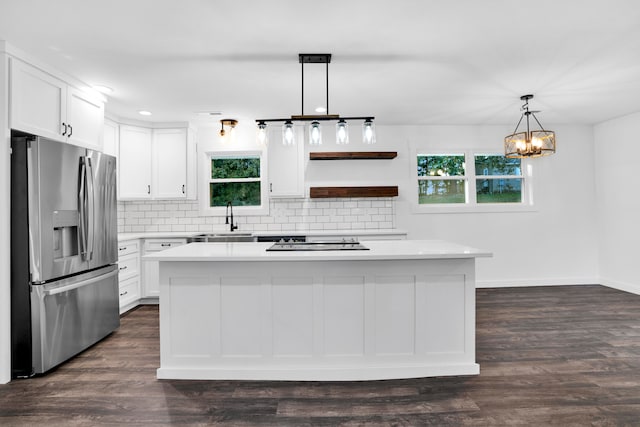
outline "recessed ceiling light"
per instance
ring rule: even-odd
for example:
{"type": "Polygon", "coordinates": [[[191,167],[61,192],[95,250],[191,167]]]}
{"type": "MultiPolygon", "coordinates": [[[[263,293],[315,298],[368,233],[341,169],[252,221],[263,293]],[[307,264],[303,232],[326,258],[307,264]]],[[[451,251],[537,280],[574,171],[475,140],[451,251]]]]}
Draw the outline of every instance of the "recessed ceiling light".
{"type": "Polygon", "coordinates": [[[93,86],[93,89],[97,90],[97,91],[107,95],[113,93],[114,90],[112,88],[102,85],[97,85],[93,86]]]}
{"type": "Polygon", "coordinates": [[[143,110],[141,110],[137,112],[140,113],[138,114],[145,116],[149,116],[153,114],[149,111],[143,110]]]}
{"type": "Polygon", "coordinates": [[[220,111],[200,111],[195,113],[198,115],[201,116],[218,116],[222,114],[220,111]]]}
{"type": "Polygon", "coordinates": [[[320,106],[316,108],[315,111],[319,113],[324,113],[328,110],[324,107],[320,106]]]}

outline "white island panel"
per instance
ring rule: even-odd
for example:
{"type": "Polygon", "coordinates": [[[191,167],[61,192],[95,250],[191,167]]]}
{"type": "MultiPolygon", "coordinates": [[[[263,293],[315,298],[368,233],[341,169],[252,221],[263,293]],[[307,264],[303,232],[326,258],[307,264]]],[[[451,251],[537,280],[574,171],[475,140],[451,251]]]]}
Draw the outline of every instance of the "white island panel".
{"type": "Polygon", "coordinates": [[[384,276],[375,278],[375,323],[373,327],[375,334],[374,340],[376,344],[375,353],[380,356],[403,355],[414,355],[416,338],[415,329],[416,320],[415,315],[416,309],[415,288],[416,284],[414,276],[400,275],[402,276],[384,276]]]}
{"type": "Polygon", "coordinates": [[[273,333],[273,356],[278,357],[289,357],[304,356],[311,357],[314,352],[314,312],[313,277],[273,277],[272,282],[272,289],[271,314],[273,333]]]}
{"type": "Polygon", "coordinates": [[[487,256],[482,252],[459,246],[459,258],[453,252],[454,246],[448,245],[442,259],[436,257],[436,247],[413,242],[410,248],[429,247],[429,251],[417,253],[405,247],[406,259],[383,259],[384,254],[372,245],[371,260],[362,255],[351,254],[341,261],[338,254],[265,254],[251,247],[248,254],[240,254],[243,245],[228,247],[236,244],[194,243],[185,261],[180,261],[180,247],[155,255],[160,263],[161,366],[158,370],[158,378],[195,379],[297,380],[366,380],[431,376],[477,374],[480,368],[475,362],[475,256],[487,256]]]}
{"type": "Polygon", "coordinates": [[[323,288],[324,297],[323,301],[324,353],[327,357],[344,356],[360,356],[364,355],[365,325],[364,276],[349,276],[345,277],[326,275],[324,279],[323,288]]]}

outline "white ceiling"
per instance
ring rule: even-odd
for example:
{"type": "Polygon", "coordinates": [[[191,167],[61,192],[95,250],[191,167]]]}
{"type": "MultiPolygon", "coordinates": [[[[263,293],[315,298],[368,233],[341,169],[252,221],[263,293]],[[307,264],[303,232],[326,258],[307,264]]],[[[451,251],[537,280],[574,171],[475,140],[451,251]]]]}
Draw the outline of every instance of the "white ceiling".
{"type": "Polygon", "coordinates": [[[514,124],[519,117],[520,94],[535,93],[531,105],[543,124],[592,124],[640,110],[640,0],[327,0],[321,1],[287,0],[0,0],[0,38],[38,59],[89,84],[103,84],[113,88],[106,111],[118,117],[143,120],[136,112],[144,108],[152,111],[151,121],[177,121],[197,119],[197,111],[221,111],[224,117],[250,121],[260,118],[279,118],[301,113],[300,53],[330,53],[334,56],[329,67],[331,112],[346,116],[375,115],[377,124],[514,124]]]}

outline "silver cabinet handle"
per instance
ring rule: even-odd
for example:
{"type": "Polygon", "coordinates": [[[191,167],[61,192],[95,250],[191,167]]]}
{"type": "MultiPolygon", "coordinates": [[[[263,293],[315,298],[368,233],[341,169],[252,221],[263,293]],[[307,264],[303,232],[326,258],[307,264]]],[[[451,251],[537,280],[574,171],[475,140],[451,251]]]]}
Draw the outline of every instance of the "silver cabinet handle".
{"type": "Polygon", "coordinates": [[[68,127],[69,125],[69,132],[68,137],[70,138],[72,136],[73,130],[72,126],[69,123],[68,127]]]}
{"type": "Polygon", "coordinates": [[[150,185],[148,185],[148,189],[147,193],[150,194],[150,185]]]}
{"type": "Polygon", "coordinates": [[[126,247],[120,247],[119,250],[120,251],[126,250],[128,248],[126,247]]]}
{"type": "Polygon", "coordinates": [[[182,185],[182,193],[185,194],[185,185],[182,185]]]}
{"type": "Polygon", "coordinates": [[[128,293],[128,291],[125,291],[125,292],[118,294],[121,296],[127,295],[128,293]]]}
{"type": "Polygon", "coordinates": [[[171,246],[171,243],[161,243],[162,248],[163,247],[166,247],[171,246]]]}
{"type": "Polygon", "coordinates": [[[64,129],[63,133],[62,131],[62,136],[65,136],[67,132],[67,124],[63,122],[62,125],[64,129]]]}
{"type": "Polygon", "coordinates": [[[120,267],[119,270],[120,271],[124,270],[128,268],[127,266],[122,266],[124,267],[120,267]]]}
{"type": "Polygon", "coordinates": [[[274,185],[272,183],[268,184],[271,186],[269,188],[271,189],[268,191],[273,192],[272,186],[274,185]]]}

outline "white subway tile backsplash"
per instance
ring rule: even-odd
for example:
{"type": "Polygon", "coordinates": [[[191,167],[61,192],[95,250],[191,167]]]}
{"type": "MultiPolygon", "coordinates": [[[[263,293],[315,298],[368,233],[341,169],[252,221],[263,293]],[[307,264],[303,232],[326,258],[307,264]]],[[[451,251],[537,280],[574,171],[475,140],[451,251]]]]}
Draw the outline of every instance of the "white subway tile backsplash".
{"type": "MultiPolygon", "coordinates": [[[[331,230],[395,228],[395,199],[387,198],[372,199],[348,198],[344,199],[276,199],[270,201],[270,215],[235,215],[234,221],[242,231],[286,231],[331,230]]],[[[120,232],[152,232],[156,231],[199,232],[208,232],[218,230],[224,227],[225,217],[200,216],[197,202],[171,201],[118,202],[118,228],[120,232]]]]}

